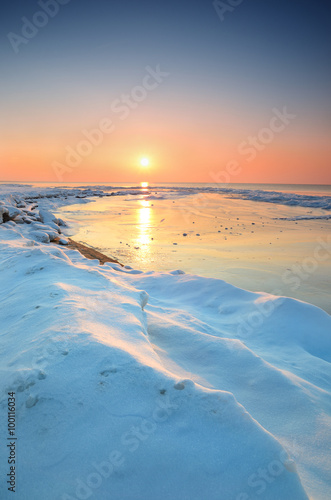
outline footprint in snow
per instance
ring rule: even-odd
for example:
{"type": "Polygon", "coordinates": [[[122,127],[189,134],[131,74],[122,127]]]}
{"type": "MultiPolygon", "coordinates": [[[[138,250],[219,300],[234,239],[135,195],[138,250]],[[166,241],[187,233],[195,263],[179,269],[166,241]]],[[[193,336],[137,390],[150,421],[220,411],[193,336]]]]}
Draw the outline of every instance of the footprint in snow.
{"type": "Polygon", "coordinates": [[[111,369],[107,369],[100,372],[100,375],[104,377],[107,377],[111,374],[113,374],[117,373],[117,369],[115,368],[109,368],[111,369]]]}
{"type": "Polygon", "coordinates": [[[140,304],[143,311],[145,309],[143,308],[147,305],[149,298],[149,296],[147,292],[145,291],[141,291],[140,294],[139,298],[140,300],[140,304]]]}
{"type": "Polygon", "coordinates": [[[187,387],[191,387],[191,388],[195,386],[195,384],[192,380],[188,379],[186,379],[181,381],[180,381],[174,385],[174,388],[177,390],[183,390],[187,387]]]}
{"type": "Polygon", "coordinates": [[[30,395],[26,401],[27,402],[25,404],[27,408],[31,408],[35,406],[38,402],[39,400],[38,396],[34,396],[30,395]]]}

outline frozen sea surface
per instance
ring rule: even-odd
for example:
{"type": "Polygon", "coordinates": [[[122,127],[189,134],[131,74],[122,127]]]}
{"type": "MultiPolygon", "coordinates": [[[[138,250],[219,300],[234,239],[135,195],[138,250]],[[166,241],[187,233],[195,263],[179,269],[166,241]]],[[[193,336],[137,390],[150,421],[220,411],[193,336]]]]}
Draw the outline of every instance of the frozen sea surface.
{"type": "Polygon", "coordinates": [[[216,277],[246,289],[284,295],[312,303],[331,313],[330,291],[331,287],[331,247],[330,234],[331,216],[330,205],[331,196],[326,196],[324,191],[318,190],[318,194],[279,193],[237,189],[235,193],[215,192],[208,187],[199,190],[166,188],[164,189],[137,189],[132,195],[128,189],[120,192],[125,195],[95,199],[89,204],[64,207],[57,213],[72,222],[72,233],[75,239],[140,270],[170,270],[179,267],[186,272],[208,277],[216,277]]]}

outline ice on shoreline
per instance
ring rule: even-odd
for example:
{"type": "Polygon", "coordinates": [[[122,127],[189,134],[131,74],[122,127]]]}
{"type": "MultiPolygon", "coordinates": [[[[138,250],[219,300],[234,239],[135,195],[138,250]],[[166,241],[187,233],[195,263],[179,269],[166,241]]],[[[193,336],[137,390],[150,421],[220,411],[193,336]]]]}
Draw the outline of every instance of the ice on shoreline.
{"type": "MultiPolygon", "coordinates": [[[[19,497],[25,500],[63,500],[85,498],[151,500],[215,500],[247,500],[253,498],[277,500],[325,499],[330,494],[330,397],[331,317],[318,308],[295,300],[242,290],[219,280],[183,274],[180,270],[169,273],[138,273],[131,269],[87,260],[76,251],[38,241],[34,232],[62,234],[66,227],[50,211],[59,204],[69,203],[60,196],[55,202],[53,198],[36,198],[11,195],[3,199],[3,208],[22,206],[19,213],[11,212],[11,221],[0,224],[2,348],[0,352],[1,386],[1,422],[6,419],[6,392],[15,391],[20,442],[17,474],[19,497]]],[[[0,483],[1,498],[9,498],[5,484],[0,483]]],[[[1,463],[6,463],[6,451],[3,446],[0,450],[1,463]]]]}
{"type": "MultiPolygon", "coordinates": [[[[230,195],[230,197],[253,201],[284,205],[287,206],[312,208],[326,210],[331,210],[331,196],[323,195],[317,195],[256,189],[245,189],[229,187],[215,184],[215,188],[210,186],[206,187],[198,186],[194,187],[172,186],[155,185],[144,190],[144,194],[151,200],[157,200],[171,198],[173,192],[178,196],[189,196],[193,194],[200,194],[209,193],[230,195]]],[[[40,188],[35,187],[32,185],[2,183],[0,186],[0,194],[9,193],[15,193],[19,196],[23,196],[35,200],[56,198],[59,203],[61,200],[69,198],[76,198],[82,200],[92,196],[113,196],[142,195],[142,189],[140,186],[132,187],[124,187],[104,185],[96,186],[78,186],[73,188],[69,186],[40,188]]]]}
{"type": "Polygon", "coordinates": [[[282,217],[277,219],[280,220],[294,221],[307,220],[327,220],[331,219],[331,214],[329,215],[319,215],[321,216],[315,215],[310,216],[308,215],[304,216],[288,217],[282,217]]]}

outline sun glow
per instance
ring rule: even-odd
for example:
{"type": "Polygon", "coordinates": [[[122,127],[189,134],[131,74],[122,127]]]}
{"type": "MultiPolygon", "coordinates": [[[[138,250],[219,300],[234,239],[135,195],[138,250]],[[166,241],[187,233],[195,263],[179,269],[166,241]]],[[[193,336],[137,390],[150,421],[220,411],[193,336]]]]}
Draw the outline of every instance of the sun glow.
{"type": "Polygon", "coordinates": [[[144,158],[141,158],[140,162],[141,166],[146,167],[148,167],[150,163],[149,159],[146,157],[142,157],[144,158]]]}

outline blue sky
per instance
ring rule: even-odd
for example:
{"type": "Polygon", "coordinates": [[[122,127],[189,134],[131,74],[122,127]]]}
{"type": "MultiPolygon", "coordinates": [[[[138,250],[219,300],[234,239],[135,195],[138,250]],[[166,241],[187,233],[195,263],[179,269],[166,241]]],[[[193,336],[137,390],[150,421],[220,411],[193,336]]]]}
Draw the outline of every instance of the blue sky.
{"type": "MultiPolygon", "coordinates": [[[[3,137],[11,145],[15,137],[21,142],[25,130],[52,142],[52,155],[60,156],[65,144],[84,127],[92,126],[98,118],[108,113],[111,102],[123,92],[139,83],[147,66],[159,65],[171,75],[166,83],[142,105],[137,117],[149,124],[148,131],[163,120],[169,130],[174,123],[181,123],[183,131],[195,137],[191,129],[200,130],[201,140],[212,141],[211,147],[216,147],[217,129],[223,145],[234,149],[240,138],[262,126],[274,107],[288,105],[298,116],[293,141],[312,139],[312,148],[323,147],[330,130],[331,46],[330,5],[326,2],[244,0],[221,20],[212,2],[200,0],[165,1],[101,0],[71,0],[65,5],[59,6],[58,13],[25,44],[19,44],[17,55],[7,37],[10,32],[22,36],[23,16],[31,21],[36,12],[42,10],[38,2],[13,0],[2,5],[0,26],[2,78],[1,87],[3,137]]],[[[123,129],[130,141],[133,126],[128,123],[123,129]]],[[[325,178],[326,163],[321,162],[321,178],[325,178]]],[[[3,162],[9,157],[6,149],[3,162]]],[[[153,139],[149,134],[144,143],[153,139]]],[[[44,161],[36,155],[36,162],[44,161]]],[[[202,165],[201,177],[206,170],[202,165]]],[[[46,154],[44,162],[50,161],[46,154]]],[[[182,152],[177,161],[182,161],[182,152]]],[[[26,147],[23,140],[21,150],[26,147]]]]}

